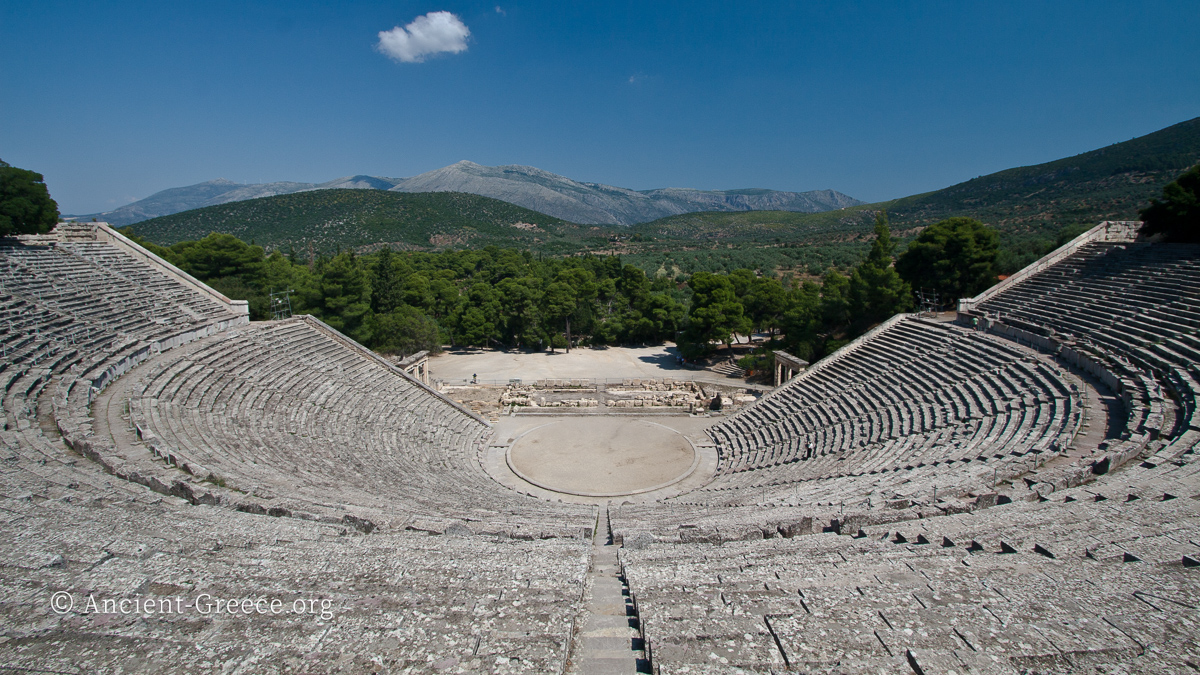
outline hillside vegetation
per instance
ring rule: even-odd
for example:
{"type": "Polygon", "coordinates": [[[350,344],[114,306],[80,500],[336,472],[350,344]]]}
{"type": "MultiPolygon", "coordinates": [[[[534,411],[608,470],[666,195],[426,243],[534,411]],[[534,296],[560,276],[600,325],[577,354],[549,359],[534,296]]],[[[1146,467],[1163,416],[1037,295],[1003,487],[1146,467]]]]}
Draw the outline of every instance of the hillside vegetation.
{"type": "MultiPolygon", "coordinates": [[[[577,240],[586,228],[495,199],[460,193],[408,193],[355,189],[330,189],[273,196],[206,207],[136,223],[133,229],[138,235],[163,246],[201,238],[213,232],[232,234],[245,241],[252,241],[269,249],[324,252],[388,245],[394,248],[424,250],[486,246],[493,243],[558,251],[557,241],[568,235],[577,240]]],[[[577,244],[572,243],[565,248],[572,251],[577,244]]]]}
{"type": "MultiPolygon", "coordinates": [[[[379,351],[394,353],[434,350],[445,344],[539,349],[675,341],[686,359],[707,359],[721,343],[733,354],[732,344],[753,330],[771,333],[771,348],[783,345],[793,354],[808,360],[829,353],[870,326],[912,306],[911,282],[927,286],[927,279],[902,280],[885,216],[875,218],[870,255],[847,276],[828,270],[820,284],[761,276],[746,268],[723,274],[696,272],[684,283],[639,269],[614,255],[536,256],[527,251],[489,246],[476,250],[395,252],[388,246],[362,256],[349,251],[302,261],[222,233],[165,247],[143,241],[151,250],[231,298],[247,300],[253,320],[272,316],[271,293],[288,289],[291,311],[315,314],[335,328],[379,351]]],[[[743,366],[761,370],[773,357],[761,347],[743,366]]]]}
{"type": "Polygon", "coordinates": [[[978,178],[934,192],[902,198],[890,203],[889,210],[893,222],[924,226],[951,216],[969,215],[1003,231],[1043,231],[1074,223],[1095,223],[1104,220],[1134,220],[1149,198],[1156,195],[1181,172],[1200,161],[1200,117],[1144,136],[1072,157],[1033,166],[1010,169],[978,178]]]}
{"type": "MultiPolygon", "coordinates": [[[[1076,234],[1104,220],[1138,220],[1140,211],[1184,170],[1200,162],[1200,117],[1141,137],[1072,157],[1032,166],[1005,170],[933,192],[822,213],[793,213],[763,212],[683,214],[635,226],[632,231],[648,237],[695,240],[705,250],[671,253],[691,264],[726,269],[769,266],[823,268],[823,263],[843,266],[846,255],[863,255],[874,212],[885,209],[899,241],[906,243],[922,228],[951,217],[972,217],[997,230],[1002,244],[1001,273],[1012,273],[1046,253],[1068,235],[1076,234]]],[[[670,247],[647,243],[630,259],[644,267],[661,260],[670,247]]]]}
{"type": "Polygon", "coordinates": [[[775,211],[706,212],[676,215],[628,227],[579,225],[494,199],[459,193],[412,193],[335,189],[276,196],[197,209],[136,224],[135,232],[161,245],[202,237],[211,232],[227,232],[270,249],[329,252],[342,248],[368,250],[386,244],[399,249],[434,251],[491,245],[520,248],[543,254],[618,254],[657,277],[748,268],[767,273],[818,275],[831,266],[846,270],[861,261],[872,238],[872,225],[878,211],[887,210],[900,250],[924,227],[950,217],[971,217],[997,230],[1001,240],[999,272],[1011,273],[1047,252],[1062,240],[1103,220],[1130,220],[1183,171],[1200,161],[1200,122],[1200,117],[1123,143],[1044,164],[1006,170],[930,193],[818,213],[775,211]],[[537,228],[513,227],[518,223],[534,224],[537,228]]]}
{"type": "Polygon", "coordinates": [[[685,188],[667,188],[638,191],[609,185],[582,182],[530,166],[512,165],[487,167],[465,160],[409,178],[356,175],[343,177],[322,183],[284,182],[241,184],[224,179],[167,189],[108,212],[75,216],[84,220],[92,218],[123,226],[198,208],[265,197],[324,189],[373,189],[407,193],[458,192],[494,198],[572,222],[590,224],[612,224],[629,225],[671,215],[702,211],[780,210],[785,211],[816,212],[862,204],[857,200],[832,190],[814,190],[801,193],[756,188],[732,190],[700,190],[685,188]]]}
{"type": "Polygon", "coordinates": [[[696,271],[726,271],[742,267],[755,269],[851,267],[864,252],[875,210],[860,207],[815,214],[778,211],[685,214],[630,227],[575,224],[494,199],[463,193],[403,193],[386,191],[329,189],[268,197],[201,208],[136,223],[131,229],[139,236],[161,245],[199,239],[213,232],[230,234],[272,250],[295,251],[303,257],[340,250],[369,251],[386,245],[399,250],[442,250],[496,246],[521,248],[548,255],[593,254],[621,254],[643,269],[676,275],[696,271]],[[729,222],[713,216],[729,216],[729,222]]]}

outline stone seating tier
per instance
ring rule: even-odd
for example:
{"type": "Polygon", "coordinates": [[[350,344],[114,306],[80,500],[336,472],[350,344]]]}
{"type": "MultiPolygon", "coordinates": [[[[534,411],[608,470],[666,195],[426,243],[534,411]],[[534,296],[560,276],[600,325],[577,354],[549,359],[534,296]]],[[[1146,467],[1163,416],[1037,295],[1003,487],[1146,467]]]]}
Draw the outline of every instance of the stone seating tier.
{"type": "MultiPolygon", "coordinates": [[[[313,672],[372,668],[383,659],[398,670],[461,667],[498,672],[552,672],[565,662],[588,563],[586,540],[461,536],[488,516],[479,507],[447,537],[397,531],[363,536],[353,520],[331,523],[237,512],[178,496],[158,476],[181,471],[131,462],[94,433],[93,396],[137,364],[237,324],[239,317],[137,259],[88,241],[86,262],[53,236],[0,244],[0,335],[3,339],[0,447],[0,592],[5,596],[5,635],[0,644],[0,665],[24,672],[207,672],[236,666],[250,673],[278,669],[313,672]],[[315,614],[204,616],[191,604],[202,593],[224,598],[273,598],[291,610],[301,600],[315,602],[315,614]],[[132,597],[183,602],[182,613],[126,616],[86,608],[87,598],[129,601],[132,597]],[[51,592],[70,592],[77,605],[63,616],[48,613],[51,592]],[[372,656],[362,656],[362,645],[372,645],[372,656]]],[[[231,388],[199,388],[181,379],[170,386],[190,392],[185,406],[191,424],[198,404],[227,405],[237,397],[231,388]]],[[[470,432],[462,424],[426,438],[432,445],[470,432]]],[[[350,364],[346,347],[334,347],[329,361],[350,364]]],[[[427,447],[414,461],[440,461],[427,447]]]]}
{"type": "MultiPolygon", "coordinates": [[[[0,591],[6,599],[0,664],[20,671],[563,672],[586,604],[590,547],[571,535],[595,523],[593,510],[532,500],[493,483],[478,466],[484,423],[309,319],[247,326],[212,297],[93,237],[83,227],[71,233],[0,244],[0,319],[3,428],[0,439],[0,591]],[[223,596],[328,599],[334,616],[119,616],[103,612],[49,613],[47,599],[57,590],[102,598],[223,596]],[[372,515],[399,514],[396,527],[369,528],[372,515]],[[141,432],[143,441],[117,447],[116,436],[141,432]],[[111,419],[93,406],[107,395],[111,419]]],[[[659,673],[880,672],[1188,672],[1197,668],[1200,497],[1197,249],[1109,243],[1090,245],[988,298],[997,336],[905,318],[894,320],[713,429],[721,461],[713,484],[660,503],[613,505],[606,513],[646,653],[659,673]],[[1078,390],[1054,363],[1017,342],[1053,351],[1118,392],[1125,407],[1098,456],[1044,463],[1069,442],[1084,412],[1078,390]]]]}
{"type": "Polygon", "coordinates": [[[592,507],[560,506],[503,490],[483,472],[476,457],[492,431],[486,424],[383,362],[348,348],[311,320],[299,317],[286,321],[252,325],[203,340],[160,357],[143,370],[128,392],[134,422],[151,452],[233,489],[270,495],[270,502],[296,512],[328,505],[332,493],[342,505],[358,507],[387,519],[403,516],[483,521],[480,527],[541,534],[555,531],[573,537],[592,527],[595,517],[592,507]]]}
{"type": "Polygon", "coordinates": [[[1010,344],[953,326],[911,318],[895,322],[849,352],[801,375],[768,397],[709,429],[721,457],[717,478],[708,486],[673,499],[680,504],[809,503],[882,502],[926,490],[930,499],[935,484],[944,498],[989,488],[999,474],[1028,471],[1068,446],[1081,420],[1079,394],[1057,368],[1010,344]],[[925,467],[938,467],[928,479],[919,477],[925,467]]]}
{"type": "Polygon", "coordinates": [[[829,533],[747,542],[625,545],[620,558],[643,629],[647,648],[661,672],[820,672],[1081,672],[1094,670],[1166,673],[1187,671],[1195,661],[1195,613],[1200,607],[1195,579],[1200,543],[1195,536],[1200,519],[1190,495],[1196,490],[1198,463],[1190,460],[1163,470],[1145,469],[1131,481],[1069,489],[1042,503],[1019,503],[962,514],[859,528],[841,535],[829,533]]]}

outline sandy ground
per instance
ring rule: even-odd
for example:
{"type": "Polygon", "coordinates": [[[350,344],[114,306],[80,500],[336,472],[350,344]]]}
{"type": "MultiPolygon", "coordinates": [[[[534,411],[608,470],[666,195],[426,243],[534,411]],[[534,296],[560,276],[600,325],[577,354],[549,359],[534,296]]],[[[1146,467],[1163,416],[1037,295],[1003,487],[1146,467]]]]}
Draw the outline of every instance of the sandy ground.
{"type": "Polygon", "coordinates": [[[510,450],[511,465],[535,484],[555,490],[580,494],[626,494],[673,482],[691,471],[695,455],[690,444],[679,432],[650,420],[613,417],[584,417],[568,420],[548,421],[519,436],[510,450]]]}
{"type": "Polygon", "coordinates": [[[575,348],[569,354],[559,351],[553,354],[515,351],[459,351],[447,352],[432,358],[429,363],[431,378],[450,384],[467,383],[477,373],[480,383],[487,384],[507,383],[511,379],[521,379],[527,383],[540,379],[555,378],[561,379],[578,378],[602,379],[675,377],[681,379],[702,378],[713,375],[702,370],[693,370],[680,367],[676,360],[677,351],[672,343],[665,346],[636,348],[614,347],[605,349],[575,348]]]}
{"type": "Polygon", "coordinates": [[[580,496],[579,492],[612,494],[661,484],[687,472],[680,480],[660,489],[621,497],[624,503],[649,503],[700,487],[710,481],[717,467],[717,454],[704,430],[723,418],[685,415],[644,417],[595,415],[559,416],[535,415],[500,416],[493,424],[495,430],[483,463],[488,474],[508,487],[548,500],[590,504],[605,504],[611,497],[580,496]],[[516,452],[522,472],[537,471],[542,480],[564,479],[558,490],[546,489],[525,481],[511,471],[508,460],[510,449],[516,452]],[[683,451],[681,441],[691,441],[692,454],[683,451]],[[690,466],[681,461],[696,462],[696,468],[689,473],[690,466]],[[543,472],[538,465],[539,460],[550,465],[543,472]],[[638,470],[654,475],[644,478],[637,475],[638,470]],[[654,439],[645,434],[653,428],[654,439]]]}

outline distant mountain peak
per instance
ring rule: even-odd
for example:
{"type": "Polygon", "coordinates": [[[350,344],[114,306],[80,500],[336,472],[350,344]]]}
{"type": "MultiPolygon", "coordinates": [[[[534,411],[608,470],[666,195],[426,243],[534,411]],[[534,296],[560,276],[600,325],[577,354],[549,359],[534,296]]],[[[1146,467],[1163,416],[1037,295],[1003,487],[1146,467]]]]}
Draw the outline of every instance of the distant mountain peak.
{"type": "Polygon", "coordinates": [[[576,223],[630,225],[672,215],[700,211],[723,211],[776,210],[815,212],[837,209],[862,203],[843,194],[828,190],[799,193],[759,189],[728,191],[675,188],[639,191],[597,183],[582,182],[535,167],[518,164],[487,166],[465,160],[405,180],[390,189],[401,192],[464,192],[495,198],[576,223]]]}
{"type": "Polygon", "coordinates": [[[196,208],[281,194],[333,188],[390,190],[400,192],[463,192],[497,199],[576,223],[630,225],[672,215],[701,211],[777,210],[811,212],[831,210],[862,203],[840,193],[827,190],[801,193],[766,190],[704,191],[682,188],[639,191],[597,183],[582,182],[532,166],[516,165],[485,166],[468,160],[461,160],[450,165],[409,178],[392,178],[364,175],[351,175],[320,183],[279,182],[259,184],[243,184],[221,178],[185,187],[167,189],[109,212],[77,217],[84,218],[96,217],[120,226],[196,208]]]}

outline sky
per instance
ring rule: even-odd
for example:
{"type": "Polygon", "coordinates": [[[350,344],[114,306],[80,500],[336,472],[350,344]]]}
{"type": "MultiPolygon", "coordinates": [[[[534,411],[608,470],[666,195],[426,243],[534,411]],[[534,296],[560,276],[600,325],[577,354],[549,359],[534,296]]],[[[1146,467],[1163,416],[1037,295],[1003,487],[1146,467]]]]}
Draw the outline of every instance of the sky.
{"type": "Polygon", "coordinates": [[[64,214],[107,211],[161,190],[223,177],[237,182],[324,181],[347,175],[412,176],[465,159],[486,165],[525,164],[580,180],[633,188],[837,190],[864,201],[878,201],[933,190],[999,170],[1048,161],[1109,145],[1200,116],[1200,17],[1193,0],[1177,2],[609,2],[458,1],[305,3],[301,2],[0,2],[0,159],[41,173],[64,214]]]}

